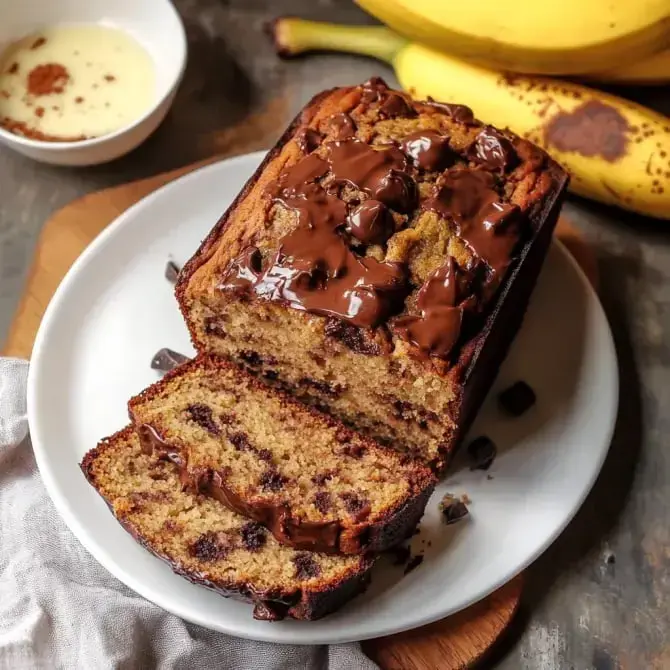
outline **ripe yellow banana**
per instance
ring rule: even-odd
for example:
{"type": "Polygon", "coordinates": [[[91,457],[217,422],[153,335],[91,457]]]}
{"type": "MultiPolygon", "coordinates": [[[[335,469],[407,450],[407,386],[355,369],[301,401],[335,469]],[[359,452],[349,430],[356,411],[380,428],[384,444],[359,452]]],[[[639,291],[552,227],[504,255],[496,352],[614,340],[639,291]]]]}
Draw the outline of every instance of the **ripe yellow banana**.
{"type": "Polygon", "coordinates": [[[670,82],[670,50],[667,49],[643,60],[614,70],[609,70],[605,72],[587,75],[586,78],[594,81],[609,82],[617,84],[662,85],[670,82]]]}
{"type": "Polygon", "coordinates": [[[612,68],[612,64],[636,62],[670,46],[670,2],[665,0],[539,0],[532,2],[525,0],[471,0],[467,2],[448,2],[444,0],[356,0],[361,7],[406,38],[483,65],[518,72],[546,74],[580,74],[606,71],[612,68]]]}
{"type": "Polygon", "coordinates": [[[654,217],[670,219],[670,119],[635,103],[572,83],[547,78],[505,74],[466,63],[427,47],[409,42],[384,27],[353,27],[283,18],[274,23],[274,36],[280,55],[289,56],[312,50],[331,50],[360,53],[387,61],[393,65],[401,85],[417,98],[432,97],[441,101],[460,103],[471,106],[479,118],[498,127],[506,127],[542,146],[572,175],[571,190],[581,195],[654,217]]]}

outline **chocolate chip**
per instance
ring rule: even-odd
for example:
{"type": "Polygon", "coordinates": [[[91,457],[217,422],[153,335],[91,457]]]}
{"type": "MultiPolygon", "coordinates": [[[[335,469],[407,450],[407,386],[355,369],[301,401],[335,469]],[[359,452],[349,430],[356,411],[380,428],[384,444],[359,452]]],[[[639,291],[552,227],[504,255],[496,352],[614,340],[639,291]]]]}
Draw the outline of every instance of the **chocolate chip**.
{"type": "Polygon", "coordinates": [[[306,386],[320,393],[329,397],[337,397],[342,393],[343,389],[339,384],[331,384],[322,380],[306,377],[304,377],[299,380],[299,385],[306,386]]]}
{"type": "Polygon", "coordinates": [[[356,326],[348,324],[336,318],[330,318],[327,319],[324,329],[325,334],[341,342],[350,349],[355,352],[367,355],[378,355],[382,353],[381,347],[362,329],[356,326]]]}
{"type": "Polygon", "coordinates": [[[220,435],[221,432],[213,417],[212,409],[207,405],[200,403],[196,403],[188,406],[186,410],[191,420],[203,428],[212,435],[220,435]]]}
{"type": "Polygon", "coordinates": [[[261,487],[265,490],[268,490],[274,492],[280,491],[284,484],[288,480],[284,477],[275,469],[269,469],[261,475],[260,482],[261,487]]]}
{"type": "Polygon", "coordinates": [[[323,138],[317,131],[309,128],[303,128],[296,134],[296,140],[300,148],[303,153],[310,153],[320,146],[323,138]]]}
{"type": "Polygon", "coordinates": [[[447,493],[443,497],[439,504],[439,508],[441,512],[443,521],[446,525],[450,525],[459,521],[466,517],[469,513],[467,506],[465,505],[463,501],[451,494],[447,493]]]}
{"type": "Polygon", "coordinates": [[[271,381],[276,381],[278,378],[279,374],[277,371],[273,370],[266,370],[261,374],[267,379],[271,381]]]}
{"type": "Polygon", "coordinates": [[[169,260],[166,264],[164,273],[165,277],[168,281],[172,283],[176,283],[180,269],[173,260],[169,260]]]}
{"type": "Polygon", "coordinates": [[[263,359],[258,352],[251,350],[241,350],[238,355],[240,359],[249,365],[256,367],[260,366],[263,362],[263,359]]]}
{"type": "Polygon", "coordinates": [[[266,530],[260,523],[254,522],[248,522],[242,527],[241,531],[243,545],[251,552],[255,552],[261,549],[266,543],[266,530]]]}
{"type": "Polygon", "coordinates": [[[272,452],[268,449],[264,448],[257,450],[257,455],[259,459],[267,462],[271,462],[273,458],[272,452]]]}
{"type": "Polygon", "coordinates": [[[234,544],[229,534],[222,532],[209,532],[200,536],[189,548],[191,555],[194,557],[204,561],[213,561],[225,558],[234,547],[234,544]]]}
{"type": "Polygon", "coordinates": [[[332,502],[330,493],[324,491],[320,491],[315,494],[314,498],[313,503],[316,509],[325,514],[331,509],[332,502]]]}
{"type": "Polygon", "coordinates": [[[228,439],[233,445],[237,451],[243,451],[252,450],[253,448],[250,442],[247,434],[243,432],[235,432],[228,435],[228,439]]]}
{"type": "Polygon", "coordinates": [[[486,436],[480,436],[471,442],[467,448],[468,453],[472,460],[471,470],[479,469],[486,470],[491,466],[497,454],[497,448],[491,439],[486,436]]]}
{"type": "Polygon", "coordinates": [[[406,575],[412,571],[416,568],[423,562],[424,556],[422,555],[417,555],[412,557],[407,565],[404,570],[404,575],[406,575]]]}
{"type": "Polygon", "coordinates": [[[341,494],[340,493],[340,498],[343,502],[346,509],[349,513],[356,515],[359,517],[364,514],[364,516],[368,516],[370,512],[370,507],[368,501],[354,492],[346,492],[341,494]]]}
{"type": "Polygon", "coordinates": [[[340,451],[340,453],[357,459],[362,457],[366,452],[366,447],[361,444],[346,444],[340,451]]]}
{"type": "Polygon", "coordinates": [[[322,486],[325,482],[329,480],[336,474],[332,471],[327,471],[322,473],[319,473],[311,478],[311,481],[318,486],[322,486]]]}
{"type": "Polygon", "coordinates": [[[205,318],[204,323],[204,330],[205,334],[209,335],[213,335],[222,339],[228,336],[222,324],[221,320],[215,317],[210,316],[205,318]]]}
{"type": "Polygon", "coordinates": [[[317,577],[322,572],[320,567],[314,558],[310,553],[300,553],[292,558],[296,571],[296,577],[299,579],[307,579],[317,577]]]}
{"type": "Polygon", "coordinates": [[[536,403],[536,396],[533,390],[528,384],[523,381],[517,381],[498,395],[498,403],[501,410],[512,416],[517,417],[522,415],[536,403]]]}
{"type": "Polygon", "coordinates": [[[168,348],[161,348],[153,357],[151,363],[151,368],[163,372],[167,372],[173,369],[179,365],[189,360],[188,357],[168,348]]]}
{"type": "Polygon", "coordinates": [[[390,549],[388,553],[392,557],[393,565],[404,565],[410,558],[411,553],[410,550],[410,546],[398,546],[390,549]]]}

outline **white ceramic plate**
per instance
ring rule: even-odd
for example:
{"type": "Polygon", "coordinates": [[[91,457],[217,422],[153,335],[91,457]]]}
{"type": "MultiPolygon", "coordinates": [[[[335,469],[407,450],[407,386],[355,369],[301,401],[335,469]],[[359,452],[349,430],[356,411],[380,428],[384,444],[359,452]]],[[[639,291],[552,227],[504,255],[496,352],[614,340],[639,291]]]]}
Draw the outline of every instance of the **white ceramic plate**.
{"type": "Polygon", "coordinates": [[[165,345],[188,355],[192,350],[170,285],[162,274],[168,257],[184,263],[261,160],[258,152],[203,168],[157,191],[126,212],[94,241],[73,266],[49,306],[35,343],[29,381],[29,418],[36,458],[45,484],[60,514],[85,547],[113,574],[143,596],[189,621],[237,636],[286,643],[332,643],[381,636],[422,625],[465,608],[507,582],[543,552],[575,514],[596,479],[608,449],[617,411],[618,373],[611,334],[599,302],[580,269],[560,245],[552,246],[523,327],[472,432],[492,436],[501,452],[488,472],[470,471],[465,461],[457,464],[430,501],[413,549],[426,551],[423,563],[404,578],[401,568],[386,565],[375,571],[371,589],[339,612],[318,622],[254,622],[250,605],[226,599],[175,576],[167,566],[137,545],[115,520],[79,471],[78,462],[97,441],[127,423],[126,400],[158,378],[149,365],[154,352],[165,345]],[[518,379],[526,380],[537,392],[538,404],[520,419],[503,419],[496,410],[495,391],[518,379]],[[469,495],[471,515],[466,521],[447,528],[440,523],[437,503],[446,491],[469,495]]]}

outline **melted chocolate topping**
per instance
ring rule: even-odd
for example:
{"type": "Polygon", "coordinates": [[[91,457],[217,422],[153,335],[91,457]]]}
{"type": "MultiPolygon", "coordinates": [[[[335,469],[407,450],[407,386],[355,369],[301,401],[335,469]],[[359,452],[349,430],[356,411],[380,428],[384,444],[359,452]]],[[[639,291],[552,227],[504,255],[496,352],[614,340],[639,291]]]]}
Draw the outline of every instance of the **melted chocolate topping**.
{"type": "Polygon", "coordinates": [[[432,274],[420,289],[417,296],[417,306],[420,311],[420,316],[411,315],[399,317],[394,325],[396,331],[400,336],[416,346],[425,354],[445,358],[456,344],[460,332],[464,308],[456,306],[458,295],[456,268],[453,258],[449,257],[446,263],[432,274]]]}
{"type": "Polygon", "coordinates": [[[348,184],[367,193],[373,198],[400,212],[409,212],[416,206],[417,196],[416,184],[407,171],[407,159],[399,149],[393,146],[384,149],[376,150],[367,144],[356,140],[343,142],[334,142],[329,145],[330,150],[327,158],[333,177],[333,184],[348,184]]]}
{"type": "Polygon", "coordinates": [[[394,232],[394,220],[389,210],[382,202],[372,199],[368,199],[351,211],[347,218],[346,230],[355,238],[364,244],[384,244],[394,232]]]}
{"type": "Polygon", "coordinates": [[[458,227],[458,234],[470,247],[475,255],[485,262],[494,273],[499,274],[508,266],[512,252],[518,240],[518,228],[516,224],[520,211],[517,206],[501,202],[498,193],[493,189],[494,179],[489,173],[465,168],[456,168],[446,173],[440,181],[435,194],[423,203],[424,208],[434,211],[443,218],[453,220],[458,227]]]}
{"type": "Polygon", "coordinates": [[[408,156],[415,166],[423,170],[430,171],[442,170],[454,164],[459,156],[449,147],[449,138],[433,130],[419,130],[405,137],[400,143],[400,149],[408,156]]]}
{"type": "Polygon", "coordinates": [[[334,115],[330,119],[330,125],[334,132],[334,139],[342,141],[354,138],[356,133],[356,127],[352,117],[345,113],[339,113],[334,115]]]}
{"type": "Polygon", "coordinates": [[[296,140],[302,152],[308,154],[310,153],[320,146],[323,138],[318,132],[310,128],[305,127],[297,133],[296,140]]]}
{"type": "Polygon", "coordinates": [[[428,97],[426,101],[421,103],[423,105],[445,113],[458,122],[467,124],[475,122],[473,111],[470,108],[464,105],[450,103],[438,102],[434,101],[432,98],[428,97]]]}
{"type": "Polygon", "coordinates": [[[472,156],[474,160],[492,170],[498,170],[502,172],[514,166],[518,160],[517,155],[511,142],[496,130],[490,127],[487,127],[478,134],[476,139],[469,152],[472,156]]]}

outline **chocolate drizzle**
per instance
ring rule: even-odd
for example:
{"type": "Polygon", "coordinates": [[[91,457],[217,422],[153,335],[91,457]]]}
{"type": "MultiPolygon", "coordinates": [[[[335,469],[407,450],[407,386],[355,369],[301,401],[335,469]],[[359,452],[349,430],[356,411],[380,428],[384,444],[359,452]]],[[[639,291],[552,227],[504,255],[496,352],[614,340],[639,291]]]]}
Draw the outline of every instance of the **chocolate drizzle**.
{"type": "Polygon", "coordinates": [[[421,315],[410,315],[399,317],[394,324],[394,328],[401,337],[418,347],[420,351],[443,358],[447,356],[457,342],[463,317],[463,307],[457,306],[458,290],[456,272],[456,265],[453,258],[449,257],[446,263],[432,274],[420,289],[417,296],[417,305],[421,315]]]}
{"type": "Polygon", "coordinates": [[[456,121],[462,123],[466,124],[475,123],[474,115],[471,109],[464,105],[456,104],[452,103],[436,102],[432,98],[428,97],[426,101],[418,104],[445,113],[456,121]]]}
{"type": "Polygon", "coordinates": [[[416,167],[428,171],[442,170],[454,164],[459,156],[449,147],[449,137],[432,130],[419,130],[405,137],[400,143],[400,149],[409,157],[416,167]]]}
{"type": "MultiPolygon", "coordinates": [[[[401,184],[400,192],[395,186],[403,180],[393,179],[394,166],[404,166],[404,156],[395,148],[378,153],[358,141],[331,144],[337,155],[330,154],[328,163],[314,153],[300,161],[283,176],[276,189],[275,201],[298,215],[298,226],[281,240],[279,248],[264,272],[256,271],[256,265],[243,259],[257,259],[253,247],[247,248],[228,268],[219,286],[220,290],[251,290],[259,298],[287,303],[294,308],[326,316],[336,316],[360,327],[375,327],[401,308],[408,289],[403,265],[358,256],[349,248],[339,231],[346,223],[347,207],[342,200],[328,193],[315,181],[330,169],[335,175],[334,182],[346,180],[362,190],[378,193],[379,199],[397,200],[407,189],[401,184]],[[385,154],[392,150],[394,155],[377,157],[377,153],[385,154]],[[359,145],[372,155],[358,150],[359,145]]],[[[382,218],[373,214],[357,221],[349,220],[350,225],[360,223],[361,233],[381,238],[387,232],[382,218]]]]}
{"type": "Polygon", "coordinates": [[[520,211],[517,206],[501,202],[500,197],[494,189],[494,179],[488,172],[464,168],[456,168],[446,173],[440,180],[435,194],[423,203],[424,208],[434,211],[442,217],[453,221],[458,227],[458,234],[468,245],[476,256],[486,263],[493,272],[499,276],[509,264],[512,252],[518,240],[518,224],[520,211]]]}
{"type": "Polygon", "coordinates": [[[384,149],[376,150],[366,143],[354,140],[343,142],[334,142],[329,145],[328,160],[333,177],[333,184],[347,184],[361,190],[395,210],[404,213],[413,210],[418,198],[416,184],[407,171],[407,159],[399,149],[393,146],[384,149]]]}

